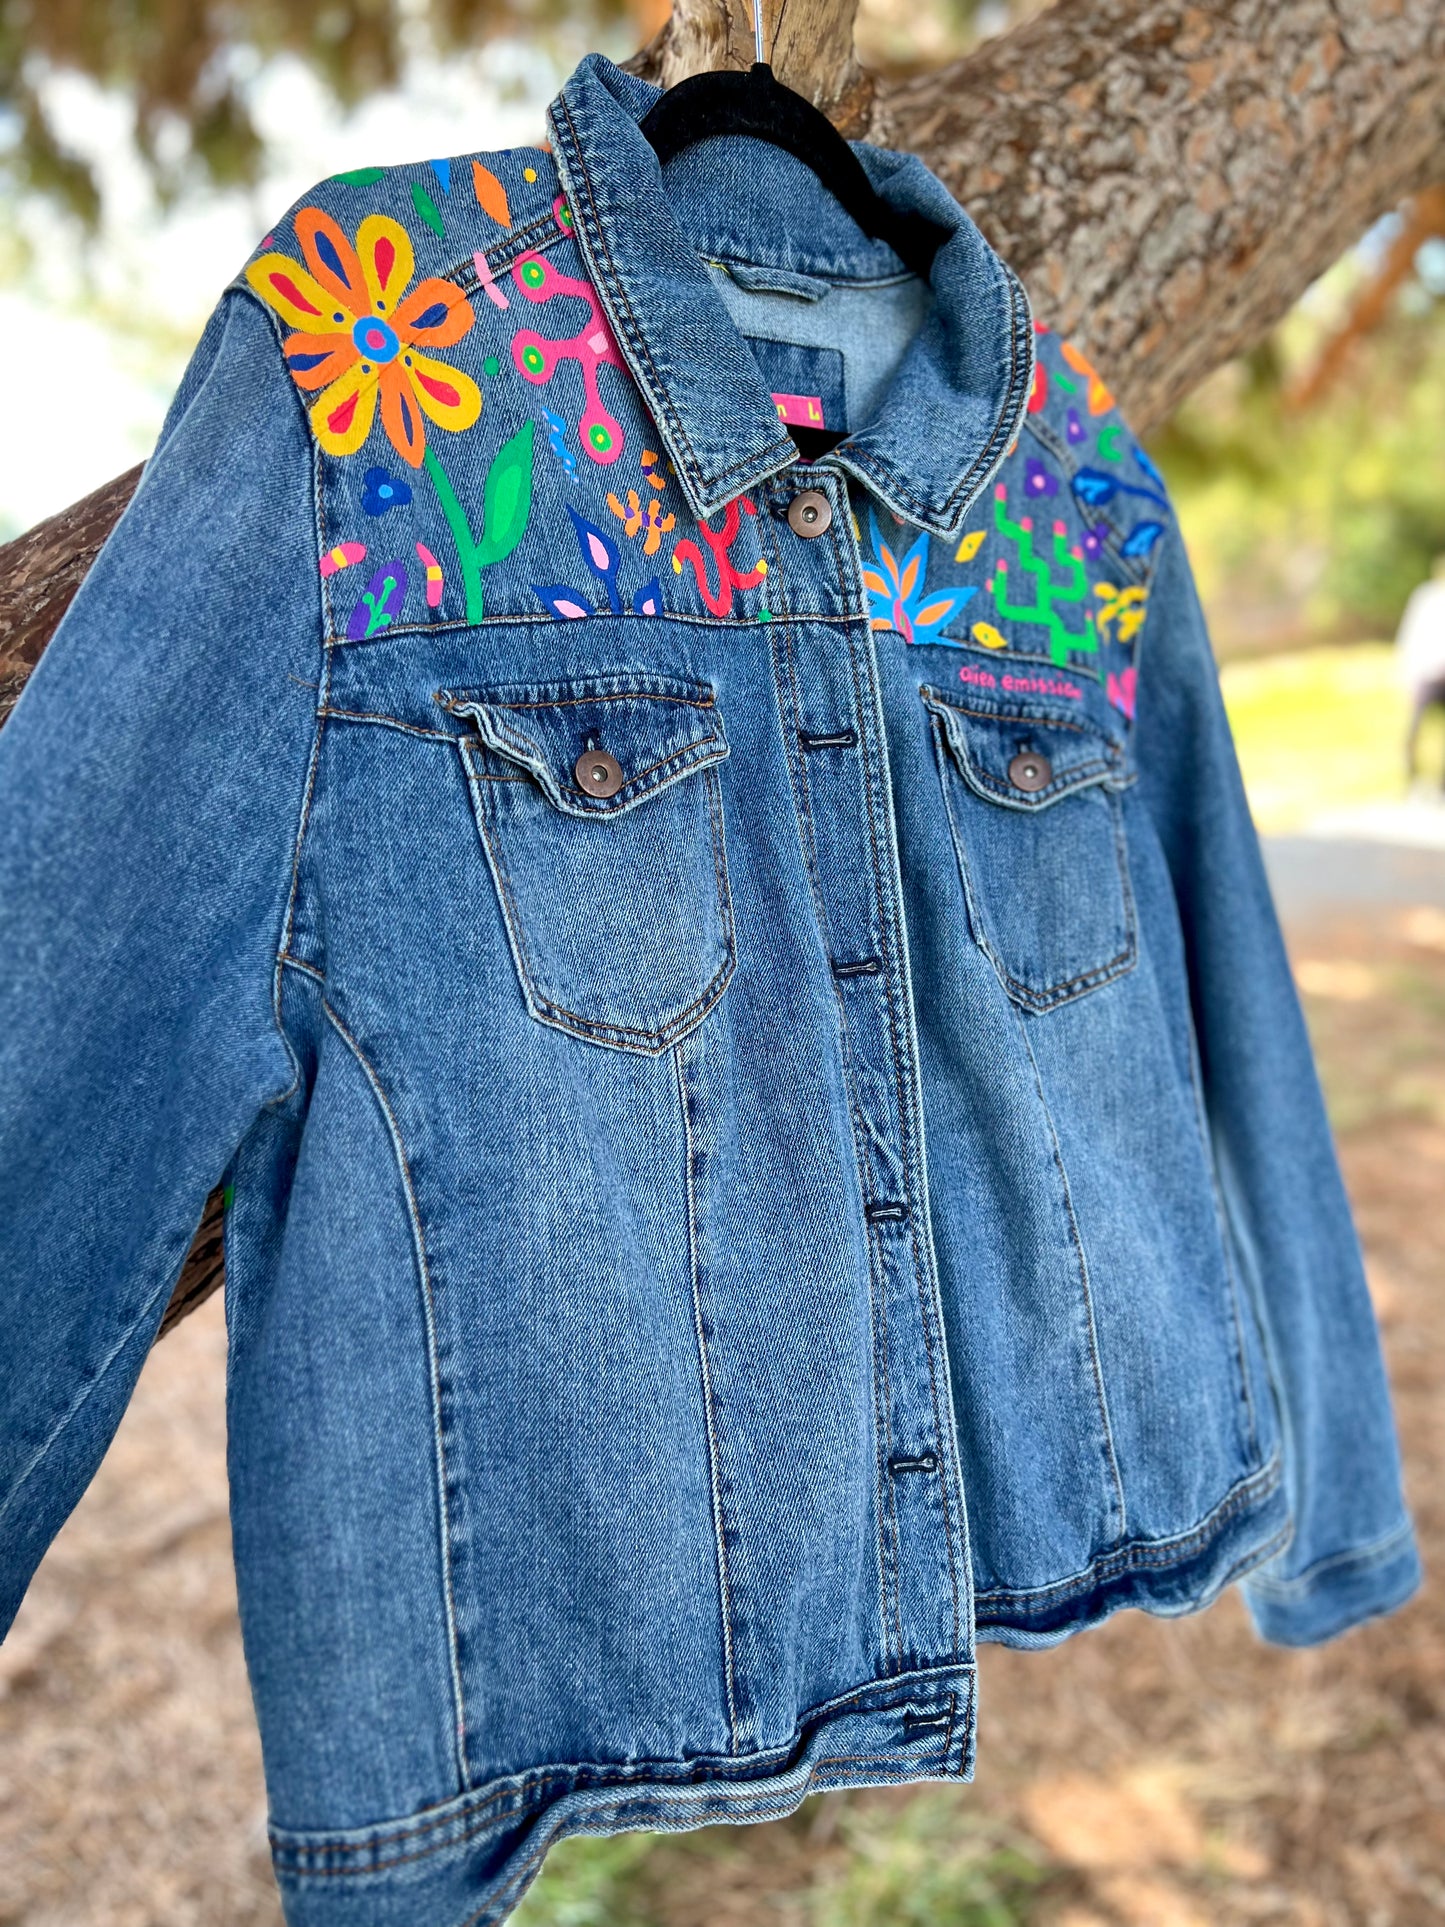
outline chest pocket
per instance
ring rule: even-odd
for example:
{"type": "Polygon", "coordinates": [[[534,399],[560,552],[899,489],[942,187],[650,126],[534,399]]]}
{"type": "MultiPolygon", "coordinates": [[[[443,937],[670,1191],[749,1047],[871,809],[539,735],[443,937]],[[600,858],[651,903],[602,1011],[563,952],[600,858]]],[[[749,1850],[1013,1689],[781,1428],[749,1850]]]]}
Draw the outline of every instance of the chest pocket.
{"type": "Polygon", "coordinates": [[[1025,1010],[1042,1012],[1083,995],[1130,971],[1137,959],[1137,934],[1119,792],[1135,779],[1128,751],[1115,737],[1080,714],[1027,714],[1021,704],[990,708],[971,696],[964,703],[924,688],[973,939],[991,960],[1008,995],[1025,1010]]]}
{"type": "Polygon", "coordinates": [[[475,725],[459,742],[482,844],[495,883],[524,999],[533,1017],[584,1039],[649,1054],[666,1049],[702,1021],[726,987],[736,962],[718,765],[729,753],[713,692],[707,685],[667,676],[612,675],[559,682],[440,692],[446,708],[475,725]]]}

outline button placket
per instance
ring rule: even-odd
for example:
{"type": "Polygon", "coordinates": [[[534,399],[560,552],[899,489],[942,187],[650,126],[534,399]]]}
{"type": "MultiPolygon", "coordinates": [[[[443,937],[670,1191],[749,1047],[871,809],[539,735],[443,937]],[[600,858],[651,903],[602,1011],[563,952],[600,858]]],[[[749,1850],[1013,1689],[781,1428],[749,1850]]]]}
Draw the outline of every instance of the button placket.
{"type": "Polygon", "coordinates": [[[879,691],[858,552],[843,478],[821,466],[805,491],[780,478],[773,506],[789,526],[781,535],[794,607],[845,607],[843,621],[789,621],[785,650],[775,650],[780,705],[799,752],[793,759],[805,847],[815,852],[814,885],[846,1040],[843,1056],[871,1281],[884,1639],[890,1663],[903,1667],[972,1655],[973,1636],[967,1538],[937,1282],[927,1218],[918,1063],[907,971],[901,883],[879,691]],[[797,504],[822,495],[828,517],[796,527],[797,504]]]}

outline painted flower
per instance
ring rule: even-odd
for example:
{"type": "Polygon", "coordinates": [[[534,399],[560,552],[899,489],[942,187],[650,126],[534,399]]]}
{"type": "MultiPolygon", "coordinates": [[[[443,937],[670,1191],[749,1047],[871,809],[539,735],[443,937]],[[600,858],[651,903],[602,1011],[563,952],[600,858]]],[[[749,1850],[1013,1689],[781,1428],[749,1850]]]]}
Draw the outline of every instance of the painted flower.
{"type": "Polygon", "coordinates": [[[955,591],[925,593],[930,535],[923,531],[901,562],[881,536],[871,509],[870,524],[874,556],[880,567],[863,566],[862,575],[872,604],[871,628],[897,630],[909,644],[917,640],[916,631],[937,628],[955,614],[976,592],[976,585],[966,585],[955,591]]]}
{"type": "Polygon", "coordinates": [[[380,516],[392,508],[406,505],[412,501],[412,490],[405,481],[392,475],[384,467],[371,467],[366,471],[363,481],[361,504],[364,512],[371,517],[380,516]]]}
{"type": "Polygon", "coordinates": [[[425,417],[454,433],[472,426],[481,414],[482,394],[472,379],[427,351],[455,346],[473,325],[473,311],[458,286],[431,276],[407,293],[415,268],[413,248],[405,229],[390,217],[374,214],[362,220],[353,245],[330,215],[314,205],[298,211],[294,225],[306,267],[279,251],[263,255],[245,270],[250,285],[294,330],[283,346],[294,379],[304,391],[321,391],[309,410],[313,432],[326,452],[341,457],[359,450],[370,434],[379,401],[382,427],[396,452],[411,468],[421,467],[426,451],[425,417]]]}

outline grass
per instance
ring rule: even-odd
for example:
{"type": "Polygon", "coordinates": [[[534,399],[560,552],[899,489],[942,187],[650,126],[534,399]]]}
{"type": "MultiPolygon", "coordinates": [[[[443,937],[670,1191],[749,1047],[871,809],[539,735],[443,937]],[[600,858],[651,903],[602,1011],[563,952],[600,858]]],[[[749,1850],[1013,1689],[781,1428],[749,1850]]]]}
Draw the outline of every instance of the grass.
{"type": "MultiPolygon", "coordinates": [[[[1403,801],[1406,793],[1403,770],[1406,703],[1390,643],[1323,645],[1275,656],[1226,662],[1221,671],[1221,682],[1256,824],[1263,833],[1297,832],[1318,816],[1359,806],[1403,801]]],[[[1445,750],[1439,713],[1431,717],[1420,746],[1421,768],[1438,773],[1445,750]]]]}
{"type": "Polygon", "coordinates": [[[922,1788],[903,1801],[833,1794],[813,1797],[789,1820],[767,1827],[717,1826],[679,1834],[634,1834],[609,1838],[575,1837],[553,1849],[515,1916],[518,1927],[696,1927],[747,1922],[748,1927],[1023,1927],[1035,1917],[1032,1902],[1056,1870],[1033,1837],[970,1808],[960,1788],[922,1788]]]}

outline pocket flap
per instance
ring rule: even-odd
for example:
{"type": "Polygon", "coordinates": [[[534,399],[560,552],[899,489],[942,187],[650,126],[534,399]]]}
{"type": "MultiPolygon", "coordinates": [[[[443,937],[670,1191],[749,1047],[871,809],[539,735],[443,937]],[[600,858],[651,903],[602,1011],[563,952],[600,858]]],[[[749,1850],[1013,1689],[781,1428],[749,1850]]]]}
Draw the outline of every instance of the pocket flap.
{"type": "Polygon", "coordinates": [[[965,780],[982,797],[1020,810],[1040,810],[1093,783],[1121,789],[1135,779],[1128,744],[1083,711],[1063,715],[1034,704],[985,705],[971,698],[961,701],[927,688],[921,691],[925,703],[942,724],[949,746],[965,780]]]}
{"type": "Polygon", "coordinates": [[[576,816],[610,816],[626,809],[688,772],[721,761],[729,752],[711,687],[681,678],[619,674],[549,683],[502,685],[438,692],[438,700],[453,714],[471,719],[483,744],[514,765],[529,771],[554,807],[576,816]],[[583,787],[576,772],[579,760],[587,751],[603,751],[615,762],[622,781],[611,793],[598,794],[583,787]]]}

